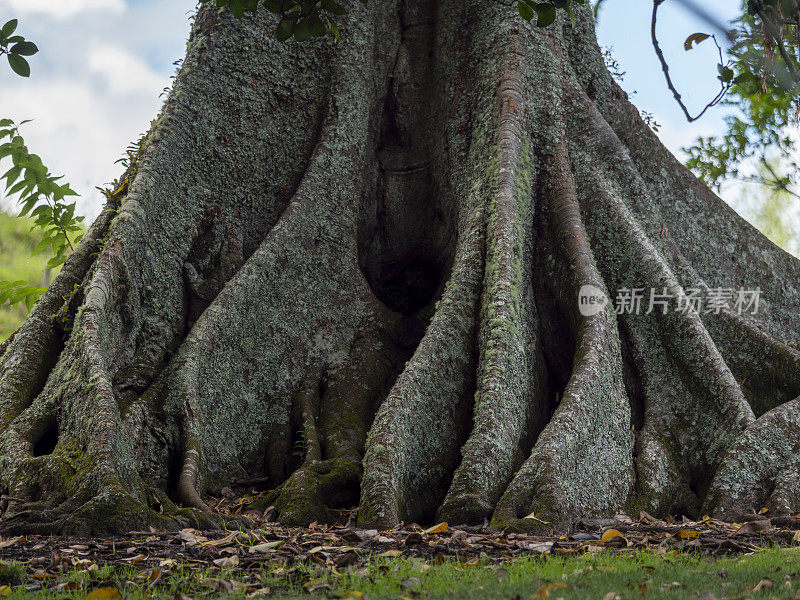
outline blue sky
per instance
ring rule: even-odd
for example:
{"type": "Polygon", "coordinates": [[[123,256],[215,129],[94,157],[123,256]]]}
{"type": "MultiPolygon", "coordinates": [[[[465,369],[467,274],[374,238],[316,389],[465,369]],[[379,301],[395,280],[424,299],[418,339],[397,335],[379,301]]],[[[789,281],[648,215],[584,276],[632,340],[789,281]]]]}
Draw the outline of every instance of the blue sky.
{"type": "MultiPolygon", "coordinates": [[[[78,201],[80,211],[92,218],[100,210],[101,196],[94,188],[114,179],[122,170],[113,162],[121,156],[127,144],[145,131],[161,105],[160,94],[174,72],[173,62],[183,55],[189,20],[196,5],[195,0],[0,0],[0,23],[12,17],[20,18],[19,32],[38,44],[41,52],[32,59],[33,74],[29,80],[14,76],[9,69],[0,68],[0,115],[17,119],[35,119],[23,130],[30,149],[40,154],[55,173],[64,174],[81,196],[78,201]]],[[[601,45],[610,47],[626,74],[623,87],[630,92],[636,91],[633,102],[653,114],[662,127],[659,135],[674,153],[699,135],[720,132],[726,108],[718,106],[696,124],[687,124],[667,88],[649,41],[650,2],[646,0],[604,0],[598,31],[601,45]]],[[[691,32],[708,30],[707,26],[681,8],[675,0],[668,0],[661,9],[660,38],[678,85],[692,106],[698,107],[715,94],[716,57],[713,45],[707,42],[688,54],[683,49],[683,41],[691,32]]],[[[737,0],[707,0],[704,5],[724,22],[734,16],[737,0]]]]}
{"type": "MultiPolygon", "coordinates": [[[[598,29],[598,38],[601,46],[608,47],[626,73],[622,85],[629,93],[636,91],[631,100],[640,108],[652,112],[662,127],[659,136],[674,153],[697,136],[721,131],[724,125],[723,118],[729,111],[724,107],[717,107],[711,110],[698,121],[689,124],[666,85],[662,71],[651,44],[650,33],[652,2],[648,0],[605,0],[601,8],[598,29]]],[[[717,74],[718,53],[713,43],[708,40],[687,53],[682,44],[690,34],[697,32],[715,33],[709,26],[690,13],[674,0],[667,0],[660,8],[658,34],[660,44],[670,66],[671,76],[693,115],[697,113],[719,90],[717,74]]],[[[702,5],[720,21],[727,23],[736,16],[740,3],[736,0],[703,0],[702,5]]]]}

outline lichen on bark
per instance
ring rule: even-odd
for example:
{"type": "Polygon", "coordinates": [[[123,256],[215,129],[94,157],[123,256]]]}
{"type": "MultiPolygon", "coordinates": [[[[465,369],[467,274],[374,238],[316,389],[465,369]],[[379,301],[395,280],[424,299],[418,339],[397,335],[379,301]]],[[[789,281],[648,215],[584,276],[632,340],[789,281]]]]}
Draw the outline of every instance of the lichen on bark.
{"type": "Polygon", "coordinates": [[[700,183],[665,150],[605,70],[588,6],[544,29],[531,28],[506,6],[469,0],[372,0],[347,12],[340,41],[275,42],[275,19],[265,11],[238,20],[214,7],[200,7],[174,88],[144,141],[134,175],[90,230],[25,324],[0,351],[0,492],[0,531],[113,531],[154,524],[174,526],[218,520],[203,498],[240,478],[267,478],[278,520],[294,524],[342,519],[348,508],[359,524],[388,527],[404,521],[484,522],[533,528],[626,510],[735,516],[766,506],[776,512],[800,512],[797,409],[800,392],[800,263],[771,244],[700,183]],[[653,287],[683,299],[688,288],[761,288],[760,313],[580,314],[577,295],[588,284],[612,297],[619,288],[653,287]]]}

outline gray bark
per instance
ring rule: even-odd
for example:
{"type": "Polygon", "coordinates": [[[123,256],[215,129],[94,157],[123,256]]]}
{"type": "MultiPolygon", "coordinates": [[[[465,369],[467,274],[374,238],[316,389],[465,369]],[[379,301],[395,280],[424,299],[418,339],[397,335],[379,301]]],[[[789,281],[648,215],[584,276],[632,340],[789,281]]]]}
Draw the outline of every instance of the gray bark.
{"type": "Polygon", "coordinates": [[[605,70],[588,8],[539,31],[499,4],[458,0],[374,0],[352,4],[339,45],[327,40],[282,44],[274,41],[275,20],[265,12],[239,20],[212,7],[200,8],[176,83],[129,174],[130,185],[110,203],[25,324],[0,351],[0,485],[6,493],[0,531],[123,531],[149,524],[204,524],[218,519],[202,498],[238,478],[268,477],[278,520],[294,524],[341,518],[341,509],[355,507],[361,525],[391,526],[403,521],[483,522],[529,528],[640,508],[657,514],[713,512],[729,519],[765,506],[774,512],[800,512],[800,397],[800,262],[775,247],[701,184],[665,150],[605,70]],[[611,295],[619,288],[654,287],[684,298],[686,288],[761,288],[760,314],[708,313],[582,316],[577,291],[589,283],[611,295]]]}

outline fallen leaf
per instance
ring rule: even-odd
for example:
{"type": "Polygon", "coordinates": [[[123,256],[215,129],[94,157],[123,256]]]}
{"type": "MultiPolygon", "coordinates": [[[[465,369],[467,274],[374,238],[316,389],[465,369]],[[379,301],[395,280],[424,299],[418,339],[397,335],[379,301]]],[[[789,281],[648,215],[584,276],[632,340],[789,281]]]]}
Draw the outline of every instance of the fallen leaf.
{"type": "Polygon", "coordinates": [[[549,553],[554,545],[554,542],[535,542],[533,543],[527,544],[526,549],[536,553],[545,554],[549,553]]]}
{"type": "Polygon", "coordinates": [[[771,521],[768,519],[764,520],[747,522],[743,524],[736,530],[735,534],[752,533],[756,533],[768,529],[771,525],[771,521]]]}
{"type": "Polygon", "coordinates": [[[307,592],[312,593],[324,589],[330,589],[333,587],[327,583],[321,578],[316,578],[318,579],[313,579],[305,583],[303,587],[307,592]]]}
{"type": "Polygon", "coordinates": [[[624,537],[621,532],[615,529],[608,529],[603,532],[600,541],[606,543],[607,542],[615,537],[624,537]]]}
{"type": "Polygon", "coordinates": [[[87,595],[86,600],[117,600],[122,597],[121,593],[115,588],[111,587],[106,587],[102,588],[98,588],[87,595]]]}
{"type": "Polygon", "coordinates": [[[56,576],[43,570],[36,570],[33,575],[35,579],[54,579],[56,576]]]}
{"type": "Polygon", "coordinates": [[[758,512],[759,515],[762,515],[768,512],[769,510],[768,508],[764,507],[765,508],[761,508],[758,512]]]}
{"type": "Polygon", "coordinates": [[[549,591],[547,587],[548,586],[542,586],[530,597],[543,598],[548,598],[550,595],[549,591]]]}
{"type": "Polygon", "coordinates": [[[235,567],[239,564],[239,560],[238,556],[234,555],[232,556],[224,557],[213,560],[214,564],[221,568],[231,568],[235,567]]]}
{"type": "Polygon", "coordinates": [[[12,591],[10,587],[6,585],[2,585],[1,587],[0,585],[0,597],[4,597],[9,596],[11,595],[12,591]]]}
{"type": "Polygon", "coordinates": [[[600,541],[606,544],[617,547],[623,547],[627,546],[628,542],[627,538],[624,537],[621,532],[615,529],[607,529],[603,534],[600,541]]]}
{"type": "Polygon", "coordinates": [[[429,534],[438,534],[447,532],[448,528],[448,522],[442,522],[427,529],[422,533],[429,534]]]}
{"type": "Polygon", "coordinates": [[[207,540],[202,534],[199,530],[192,528],[186,528],[179,531],[177,537],[182,540],[189,543],[194,543],[201,542],[207,540]]]}
{"type": "Polygon", "coordinates": [[[692,539],[699,538],[701,532],[692,530],[679,530],[676,534],[677,539],[692,539]]]}
{"type": "Polygon", "coordinates": [[[159,569],[151,569],[147,575],[147,579],[148,587],[152,587],[162,578],[163,572],[159,569]]]}
{"type": "Polygon", "coordinates": [[[130,557],[121,559],[122,561],[127,562],[133,564],[141,563],[147,559],[146,555],[141,553],[130,557]]]}
{"type": "Polygon", "coordinates": [[[0,549],[9,547],[18,543],[27,541],[23,535],[18,537],[11,538],[4,540],[0,539],[0,549]]]}
{"type": "Polygon", "coordinates": [[[210,546],[215,547],[227,545],[231,543],[239,532],[231,532],[230,534],[222,538],[215,540],[210,540],[202,542],[198,545],[203,546],[210,546]]]}
{"type": "Polygon", "coordinates": [[[773,583],[772,579],[765,577],[753,588],[753,592],[758,592],[764,589],[772,587],[773,583]]]}
{"type": "Polygon", "coordinates": [[[402,555],[402,550],[395,549],[391,549],[379,554],[378,556],[385,557],[398,557],[402,555]]]}
{"type": "Polygon", "coordinates": [[[249,553],[267,552],[278,548],[284,544],[286,540],[277,540],[256,545],[249,548],[249,553]]]}
{"type": "Polygon", "coordinates": [[[611,591],[607,593],[606,593],[602,600],[619,600],[620,596],[615,592],[611,591]]]}

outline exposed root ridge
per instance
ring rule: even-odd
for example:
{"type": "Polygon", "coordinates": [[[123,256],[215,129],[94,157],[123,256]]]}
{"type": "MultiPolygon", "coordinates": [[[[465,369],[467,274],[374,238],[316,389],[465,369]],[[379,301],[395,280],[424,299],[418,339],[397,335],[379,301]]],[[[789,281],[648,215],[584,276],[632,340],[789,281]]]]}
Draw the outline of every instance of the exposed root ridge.
{"type": "Polygon", "coordinates": [[[530,261],[524,260],[532,251],[533,186],[529,135],[524,129],[526,117],[525,79],[522,64],[526,57],[517,34],[509,40],[504,75],[497,90],[498,122],[496,171],[490,174],[496,181],[489,204],[487,223],[487,254],[478,330],[479,352],[474,422],[471,434],[461,451],[463,457],[437,518],[444,520],[480,523],[490,515],[516,469],[522,461],[543,424],[547,403],[544,397],[543,363],[539,349],[536,312],[532,294],[530,261]]]}
{"type": "Polygon", "coordinates": [[[546,211],[553,228],[552,234],[555,247],[568,267],[567,299],[572,305],[572,319],[577,323],[578,333],[572,374],[558,408],[539,438],[530,457],[516,475],[498,504],[492,522],[499,525],[515,522],[525,527],[540,526],[544,521],[565,524],[579,517],[612,511],[628,500],[633,484],[632,451],[634,441],[629,430],[630,412],[622,378],[619,339],[614,318],[604,312],[591,316],[577,315],[578,289],[587,284],[602,290],[605,286],[597,270],[582,222],[574,186],[566,145],[562,143],[549,162],[545,187],[547,200],[546,211]],[[537,519],[519,520],[530,512],[537,514],[537,519]]]}
{"type": "Polygon", "coordinates": [[[463,415],[469,409],[473,388],[474,351],[473,344],[484,253],[485,226],[483,209],[480,205],[467,218],[463,236],[459,240],[452,274],[431,323],[414,355],[379,409],[368,437],[364,464],[359,521],[362,525],[393,526],[401,520],[431,518],[430,511],[441,502],[440,490],[454,468],[458,449],[466,434],[463,415]]]}

